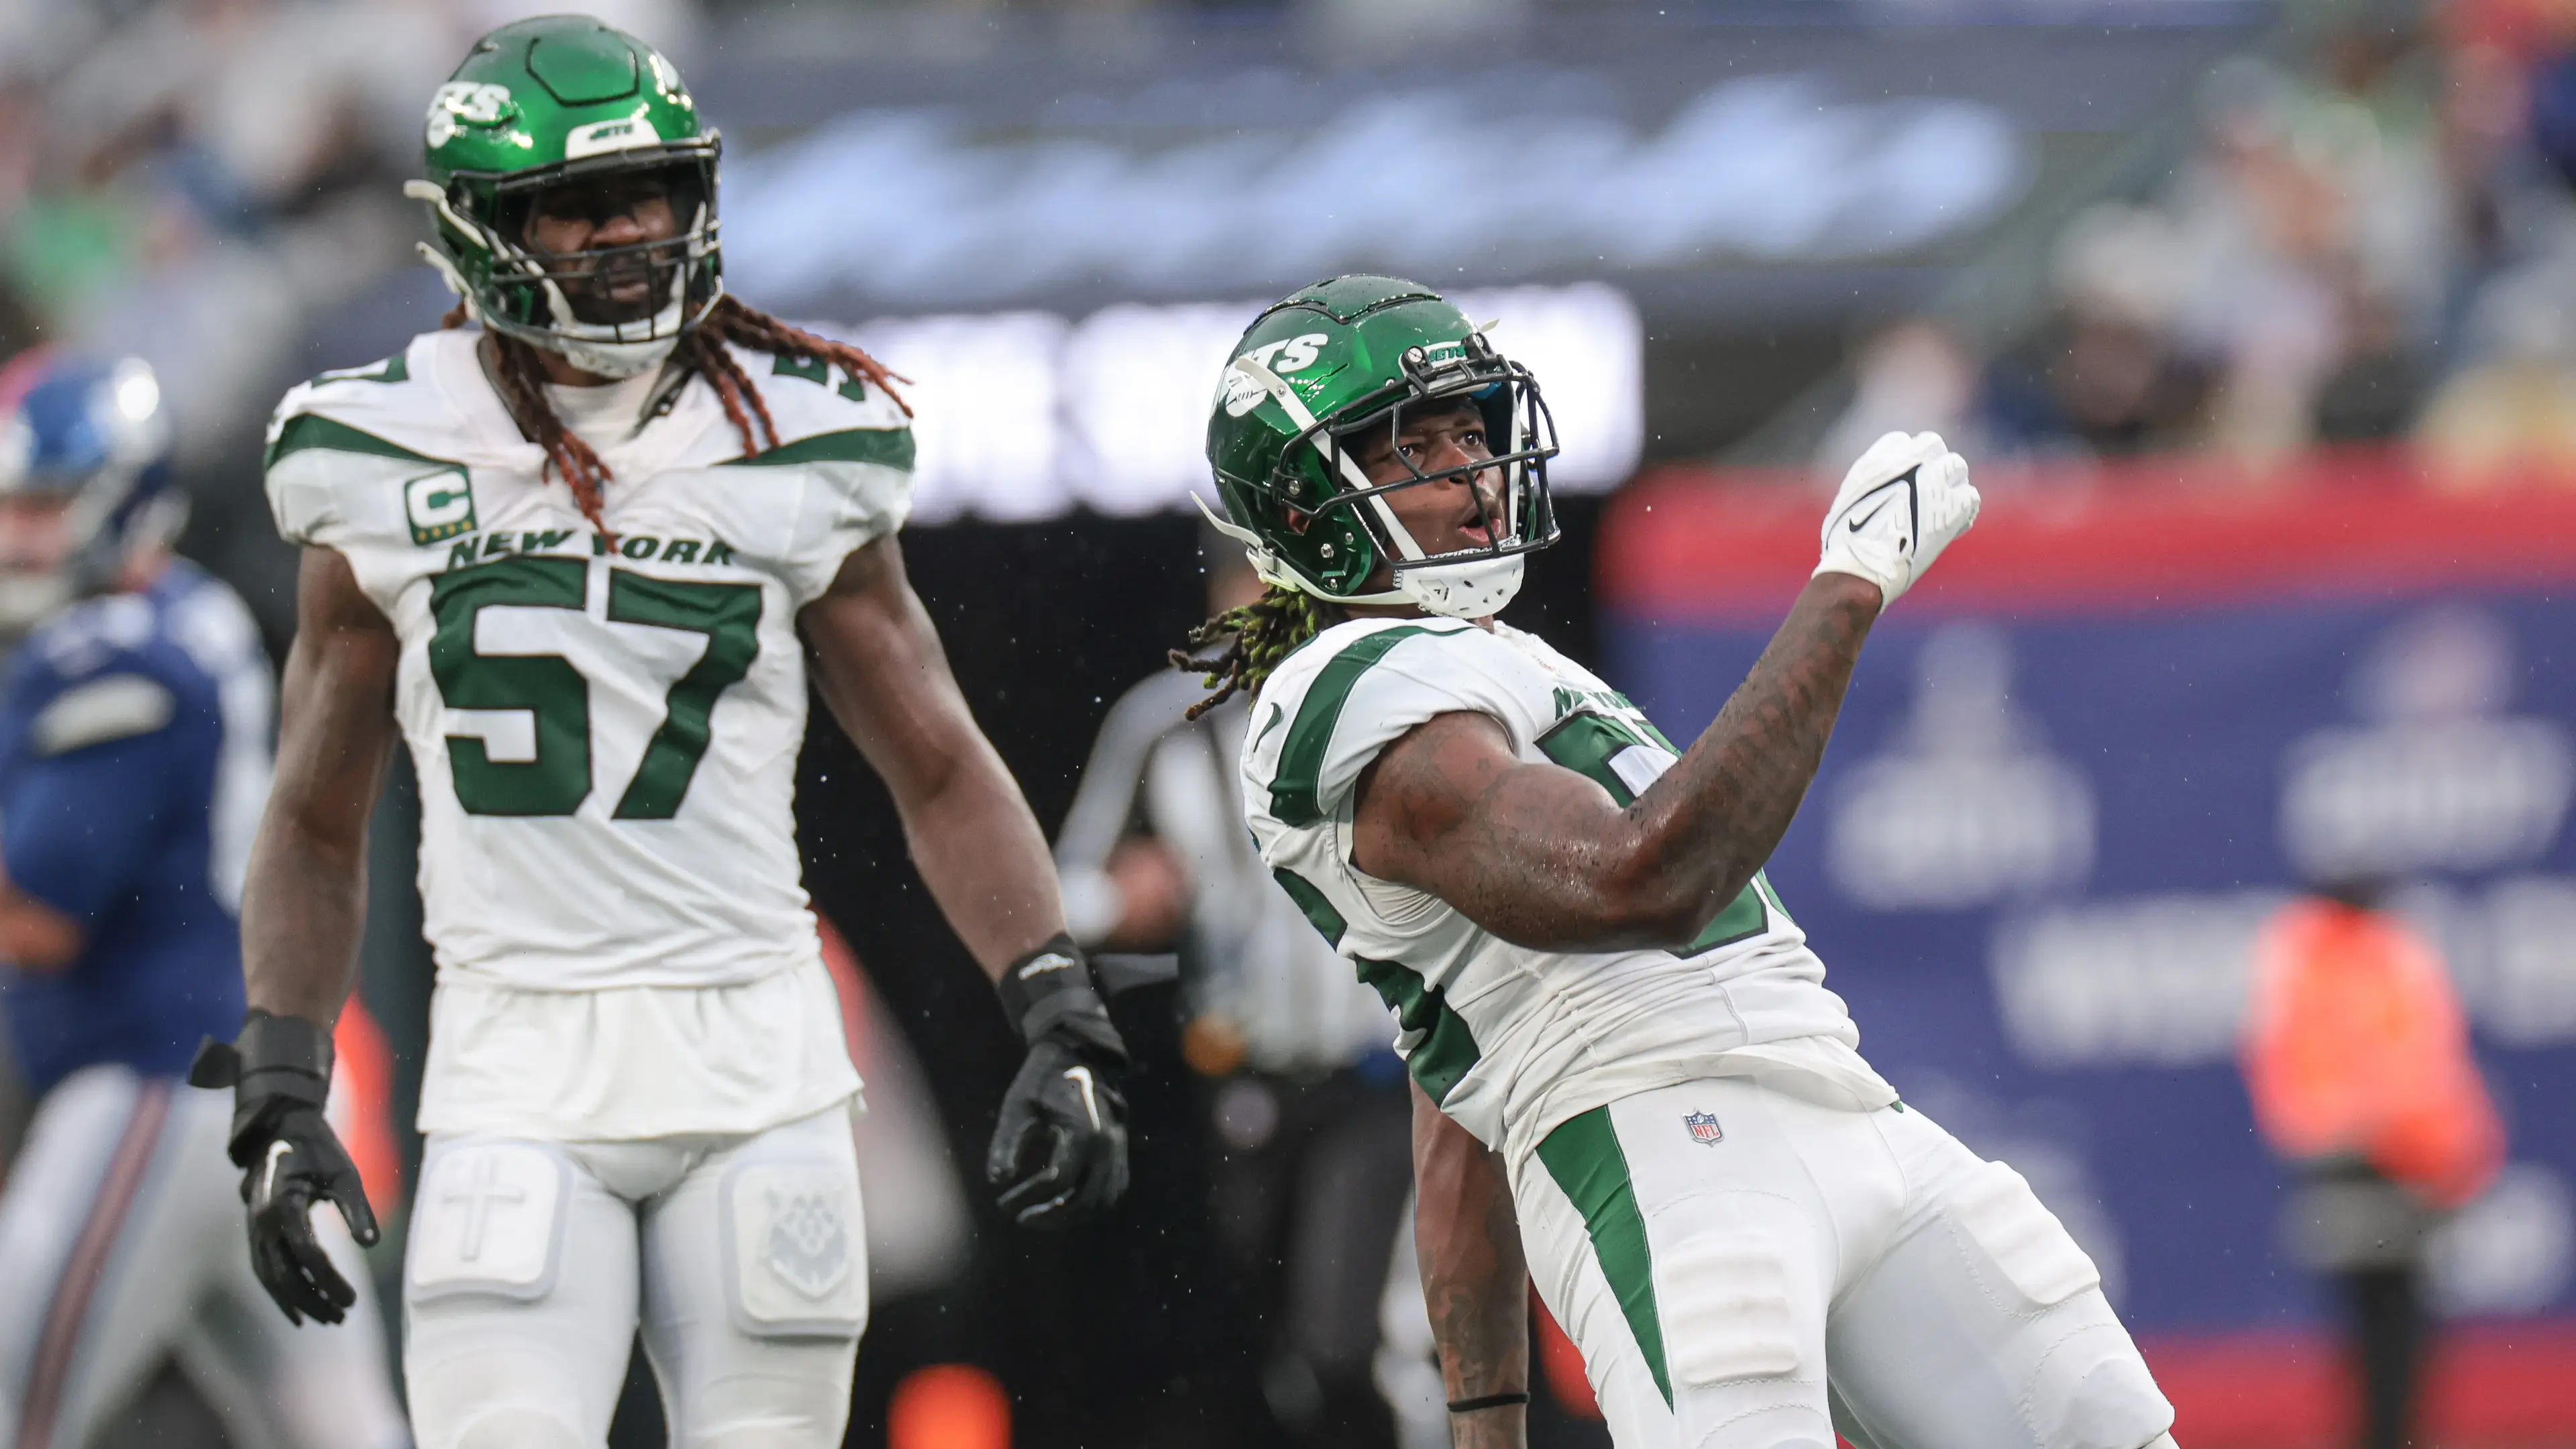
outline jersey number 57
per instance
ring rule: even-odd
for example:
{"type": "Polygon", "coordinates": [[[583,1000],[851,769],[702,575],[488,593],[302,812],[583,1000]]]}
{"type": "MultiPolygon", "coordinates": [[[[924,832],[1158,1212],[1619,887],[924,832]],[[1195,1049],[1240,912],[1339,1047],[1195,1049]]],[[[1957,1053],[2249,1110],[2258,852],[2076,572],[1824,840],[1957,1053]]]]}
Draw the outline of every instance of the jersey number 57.
{"type": "MultiPolygon", "coordinates": [[[[558,655],[484,655],[474,649],[476,618],[488,606],[587,608],[590,568],[583,558],[522,557],[447,572],[434,580],[430,606],[437,627],[428,647],[429,668],[447,706],[461,710],[527,711],[534,717],[534,753],[528,761],[494,761],[481,737],[451,734],[447,739],[456,797],[466,813],[503,816],[565,816],[575,812],[592,790],[588,683],[571,662],[558,655]]],[[[745,677],[757,652],[762,597],[756,584],[679,582],[611,568],[608,572],[607,620],[707,634],[706,651],[668,690],[664,715],[612,814],[618,819],[665,820],[676,815],[709,742],[709,721],[718,695],[745,677]]]]}

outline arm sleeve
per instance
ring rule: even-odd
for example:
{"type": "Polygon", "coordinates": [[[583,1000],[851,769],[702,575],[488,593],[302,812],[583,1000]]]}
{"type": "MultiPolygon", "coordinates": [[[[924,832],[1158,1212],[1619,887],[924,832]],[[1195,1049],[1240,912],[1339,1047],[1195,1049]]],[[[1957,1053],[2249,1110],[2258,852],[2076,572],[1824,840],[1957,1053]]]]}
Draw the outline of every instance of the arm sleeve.
{"type": "Polygon", "coordinates": [[[849,453],[846,457],[819,458],[800,465],[805,478],[792,552],[787,561],[790,585],[799,608],[825,593],[850,553],[900,529],[909,515],[913,493],[911,436],[908,429],[860,429],[790,445],[849,453]]]}
{"type": "Polygon", "coordinates": [[[5,799],[0,799],[0,856],[10,880],[26,894],[88,925],[94,925],[127,890],[158,844],[165,826],[172,782],[185,763],[184,730],[174,722],[158,729],[33,759],[14,773],[5,799]]]}

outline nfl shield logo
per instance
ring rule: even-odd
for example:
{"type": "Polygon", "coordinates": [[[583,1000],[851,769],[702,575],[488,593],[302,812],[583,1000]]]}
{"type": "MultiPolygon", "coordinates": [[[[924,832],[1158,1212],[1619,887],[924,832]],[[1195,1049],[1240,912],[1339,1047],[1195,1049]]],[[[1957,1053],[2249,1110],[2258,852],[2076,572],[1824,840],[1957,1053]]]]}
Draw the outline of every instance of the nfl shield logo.
{"type": "Polygon", "coordinates": [[[1684,1115],[1685,1124],[1693,1140],[1702,1144],[1715,1145],[1723,1139],[1718,1119],[1713,1114],[1690,1112],[1684,1115]]]}

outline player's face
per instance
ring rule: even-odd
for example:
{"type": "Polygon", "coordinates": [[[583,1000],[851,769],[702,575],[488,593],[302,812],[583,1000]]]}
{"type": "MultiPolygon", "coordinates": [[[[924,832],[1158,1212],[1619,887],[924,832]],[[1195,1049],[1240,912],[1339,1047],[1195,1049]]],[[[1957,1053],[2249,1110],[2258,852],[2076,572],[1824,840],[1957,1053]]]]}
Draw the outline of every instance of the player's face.
{"type": "Polygon", "coordinates": [[[61,494],[0,495],[0,568],[13,572],[48,573],[62,566],[70,553],[69,497],[61,494]]]}
{"type": "Polygon", "coordinates": [[[574,180],[548,188],[536,196],[525,227],[525,242],[563,286],[579,320],[594,323],[636,322],[652,315],[668,296],[671,268],[679,259],[666,248],[637,249],[594,262],[577,254],[609,248],[634,248],[679,237],[681,207],[669,172],[644,172],[574,180]]]}
{"type": "MultiPolygon", "coordinates": [[[[1343,443],[1373,485],[1400,483],[1416,474],[1470,466],[1493,456],[1482,411],[1464,400],[1409,411],[1392,426],[1367,427],[1343,443]]],[[[1381,498],[1426,554],[1436,555],[1490,546],[1503,522],[1503,476],[1500,468],[1487,468],[1391,491],[1381,498]]]]}

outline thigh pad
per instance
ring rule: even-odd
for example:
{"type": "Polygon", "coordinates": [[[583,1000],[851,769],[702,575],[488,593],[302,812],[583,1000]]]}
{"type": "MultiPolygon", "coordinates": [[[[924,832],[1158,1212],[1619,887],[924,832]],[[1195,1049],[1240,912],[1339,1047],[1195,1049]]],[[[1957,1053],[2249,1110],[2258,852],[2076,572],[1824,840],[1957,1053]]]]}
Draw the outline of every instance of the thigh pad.
{"type": "Polygon", "coordinates": [[[1743,1222],[1693,1235],[1677,1244],[1658,1274],[1669,1371],[1675,1389],[1740,1380],[1792,1376],[1799,1370],[1799,1339],[1783,1253],[1774,1236],[1758,1223],[1743,1222]]]}
{"type": "Polygon", "coordinates": [[[727,1170],[720,1193],[720,1237],[725,1257],[725,1279],[736,1328],[759,1337],[807,1336],[853,1337],[863,1328],[868,1312],[864,1226],[856,1174],[850,1162],[821,1159],[757,1159],[736,1163],[727,1170]]]}
{"type": "Polygon", "coordinates": [[[1968,1174],[1951,1190],[1942,1210],[1960,1236],[1962,1248],[1987,1291],[2009,1301],[2001,1305],[2023,1313],[2052,1307],[2100,1284],[2099,1271],[2019,1173],[2002,1162],[1986,1162],[1968,1174]]]}
{"type": "Polygon", "coordinates": [[[417,1302],[461,1294],[486,1294],[527,1302],[544,1298],[554,1287],[573,1187],[570,1163],[560,1149],[544,1143],[501,1140],[433,1144],[425,1167],[412,1222],[406,1268],[406,1297],[417,1302]]]}

